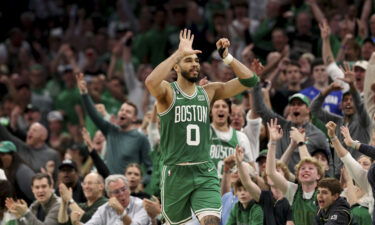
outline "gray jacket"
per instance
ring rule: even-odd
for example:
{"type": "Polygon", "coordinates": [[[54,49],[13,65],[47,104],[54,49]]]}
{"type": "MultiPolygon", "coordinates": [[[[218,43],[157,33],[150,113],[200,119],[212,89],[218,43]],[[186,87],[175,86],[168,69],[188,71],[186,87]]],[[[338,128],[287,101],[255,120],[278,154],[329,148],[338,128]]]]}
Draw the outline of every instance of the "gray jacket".
{"type": "MultiPolygon", "coordinates": [[[[337,127],[336,134],[342,144],[344,138],[339,129],[342,125],[347,125],[353,140],[357,140],[362,143],[369,143],[371,136],[371,120],[362,101],[359,93],[355,90],[351,90],[351,93],[356,110],[356,113],[353,114],[349,120],[348,124],[344,124],[344,117],[333,114],[323,109],[322,106],[325,99],[320,93],[314,100],[311,105],[311,110],[312,114],[325,123],[332,121],[336,123],[337,127]]],[[[335,175],[340,175],[340,169],[343,164],[335,152],[334,158],[335,170],[335,175]]],[[[353,149],[349,146],[346,146],[348,150],[356,160],[361,154],[360,152],[353,149]]]]}
{"type": "Polygon", "coordinates": [[[54,194],[53,193],[49,201],[44,205],[42,205],[43,208],[45,213],[45,217],[44,221],[42,221],[38,220],[36,216],[37,214],[38,208],[41,203],[40,203],[36,201],[30,205],[29,209],[30,209],[26,214],[25,216],[19,219],[19,224],[22,225],[58,225],[58,213],[60,206],[60,198],[59,198],[54,194]]]}
{"type": "MultiPolygon", "coordinates": [[[[290,131],[292,126],[297,127],[297,126],[280,115],[274,112],[265,105],[261,91],[260,85],[258,84],[253,88],[252,92],[254,99],[253,106],[255,111],[263,120],[263,122],[269,122],[273,118],[277,118],[280,125],[283,131],[283,136],[278,142],[276,148],[276,157],[280,159],[290,143],[290,131]]],[[[309,152],[311,153],[318,149],[329,149],[328,141],[326,137],[323,132],[313,125],[313,124],[309,122],[303,125],[303,127],[305,129],[306,137],[308,138],[307,147],[309,152]]],[[[300,157],[298,151],[294,151],[288,163],[288,168],[294,173],[295,165],[300,161],[300,157]]],[[[330,157],[330,163],[332,160],[330,157]]],[[[332,165],[329,166],[332,168],[332,165]]]]}

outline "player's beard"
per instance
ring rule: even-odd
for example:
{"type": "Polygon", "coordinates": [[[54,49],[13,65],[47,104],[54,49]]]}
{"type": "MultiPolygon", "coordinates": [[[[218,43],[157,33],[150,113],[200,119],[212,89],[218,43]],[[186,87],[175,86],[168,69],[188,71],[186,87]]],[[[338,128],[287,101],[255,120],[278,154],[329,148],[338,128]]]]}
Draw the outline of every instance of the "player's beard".
{"type": "Polygon", "coordinates": [[[196,83],[198,80],[199,75],[196,77],[189,77],[189,71],[181,71],[181,75],[187,80],[192,83],[196,83]]]}

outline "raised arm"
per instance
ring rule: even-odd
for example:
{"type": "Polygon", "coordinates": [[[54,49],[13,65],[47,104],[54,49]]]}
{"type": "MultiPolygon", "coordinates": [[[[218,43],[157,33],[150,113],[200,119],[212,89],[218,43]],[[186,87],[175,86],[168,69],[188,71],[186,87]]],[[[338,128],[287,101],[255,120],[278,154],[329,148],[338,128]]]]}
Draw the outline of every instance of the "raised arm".
{"type": "Polygon", "coordinates": [[[251,178],[248,171],[247,170],[246,166],[251,166],[245,162],[243,162],[244,156],[244,152],[243,148],[237,145],[236,148],[236,163],[238,168],[239,174],[241,181],[246,189],[251,195],[253,199],[257,202],[259,202],[261,191],[257,184],[254,183],[251,178]]]}
{"type": "Polygon", "coordinates": [[[267,125],[269,132],[269,137],[268,150],[266,164],[266,172],[269,177],[274,183],[275,187],[279,188],[284,194],[287,192],[288,188],[288,181],[281,174],[277,172],[276,167],[276,147],[277,141],[281,139],[283,135],[283,132],[281,128],[277,123],[277,119],[271,119],[267,124],[267,125]]]}
{"type": "Polygon", "coordinates": [[[319,119],[324,122],[333,121],[337,123],[340,119],[341,121],[341,117],[329,112],[326,110],[322,108],[322,106],[327,95],[331,92],[335,90],[341,90],[341,86],[342,85],[337,82],[333,82],[327,87],[316,97],[314,99],[311,104],[310,109],[311,109],[311,113],[319,119]]]}
{"type": "Polygon", "coordinates": [[[342,145],[338,139],[336,135],[336,126],[337,126],[333,121],[329,121],[326,125],[328,135],[335,150],[337,154],[340,158],[344,157],[345,155],[349,153],[342,145]]]}
{"type": "Polygon", "coordinates": [[[355,82],[355,74],[353,68],[352,69],[346,61],[344,64],[344,70],[345,78],[340,79],[344,81],[348,84],[349,84],[350,90],[349,88],[350,93],[352,96],[354,105],[355,105],[357,112],[359,116],[359,120],[360,124],[364,127],[369,127],[371,124],[371,119],[368,112],[367,111],[362,100],[359,92],[356,87],[355,82]]]}
{"type": "Polygon", "coordinates": [[[90,157],[92,158],[94,165],[97,169],[98,172],[104,179],[110,175],[110,172],[107,166],[104,162],[103,160],[98,154],[93,144],[89,134],[86,128],[82,128],[82,136],[87,147],[89,151],[90,157]]]}
{"type": "Polygon", "coordinates": [[[292,140],[298,144],[298,148],[300,157],[301,159],[309,157],[311,157],[310,153],[309,152],[305,143],[306,139],[305,137],[305,133],[300,132],[297,128],[293,127],[291,127],[290,136],[292,140]]]}
{"type": "Polygon", "coordinates": [[[306,0],[306,3],[310,6],[311,10],[312,11],[314,16],[318,23],[320,23],[324,21],[325,20],[325,16],[324,14],[320,8],[317,2],[315,1],[317,0],[306,0]]]}
{"type": "MultiPolygon", "coordinates": [[[[231,54],[228,53],[228,49],[230,45],[229,39],[222,38],[217,41],[216,45],[220,56],[222,57],[225,64],[229,65],[237,77],[236,78],[224,83],[218,82],[210,83],[204,86],[204,87],[212,97],[212,101],[219,99],[224,99],[229,98],[241,93],[247,89],[252,87],[258,83],[259,79],[257,75],[247,67],[238,60],[234,58],[231,54]]],[[[258,67],[259,71],[263,70],[263,67],[259,62],[258,67]]]]}
{"type": "Polygon", "coordinates": [[[373,52],[370,58],[368,67],[365,74],[364,85],[364,100],[365,106],[370,117],[370,118],[374,118],[375,114],[375,93],[373,90],[373,86],[375,83],[375,76],[372,75],[375,74],[375,52],[373,52]]]}
{"type": "Polygon", "coordinates": [[[105,120],[101,114],[97,111],[91,98],[88,94],[87,84],[86,83],[84,79],[84,73],[80,73],[76,75],[77,85],[78,88],[81,94],[83,105],[86,111],[94,123],[103,133],[105,135],[107,134],[111,126],[116,126],[105,120]]]}
{"type": "Polygon", "coordinates": [[[167,82],[163,80],[168,79],[168,76],[174,65],[178,63],[184,56],[196,54],[201,53],[201,51],[192,49],[192,44],[194,39],[194,35],[192,34],[190,30],[185,29],[180,32],[179,40],[180,40],[178,49],[168,58],[159,64],[150,74],[145,80],[145,84],[147,88],[153,96],[157,99],[158,103],[162,105],[160,109],[158,105],[159,111],[165,111],[162,109],[169,107],[172,100],[172,96],[171,89],[167,82]]]}
{"type": "Polygon", "coordinates": [[[330,64],[335,62],[334,59],[334,57],[331,48],[330,39],[331,31],[329,26],[326,20],[324,20],[319,23],[319,26],[321,34],[322,44],[322,54],[323,60],[326,66],[327,66],[330,64]]]}

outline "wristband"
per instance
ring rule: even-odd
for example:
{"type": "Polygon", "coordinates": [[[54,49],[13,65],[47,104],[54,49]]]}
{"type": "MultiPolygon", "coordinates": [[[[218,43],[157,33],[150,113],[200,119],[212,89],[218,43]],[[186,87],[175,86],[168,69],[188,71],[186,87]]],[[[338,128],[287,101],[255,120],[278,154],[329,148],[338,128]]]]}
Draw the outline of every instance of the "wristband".
{"type": "Polygon", "coordinates": [[[299,141],[297,145],[300,147],[304,145],[306,145],[306,143],[302,141],[300,141],[300,143],[299,141]]]}
{"type": "Polygon", "coordinates": [[[74,203],[75,202],[73,198],[68,201],[68,205],[70,205],[74,203]]]}
{"type": "Polygon", "coordinates": [[[232,55],[228,53],[228,55],[224,58],[223,59],[224,64],[229,65],[231,62],[232,64],[233,59],[234,59],[232,55]]]}
{"type": "Polygon", "coordinates": [[[251,78],[247,78],[243,79],[239,78],[239,81],[243,86],[248,87],[250,88],[255,86],[259,81],[259,77],[254,73],[254,74],[251,78]]]}
{"type": "Polygon", "coordinates": [[[332,136],[334,137],[329,137],[331,141],[338,139],[337,138],[337,136],[332,136]]]}
{"type": "Polygon", "coordinates": [[[268,144],[271,145],[276,145],[277,143],[277,141],[269,141],[268,144]]]}
{"type": "Polygon", "coordinates": [[[353,143],[351,147],[356,150],[357,150],[357,144],[360,143],[358,140],[354,140],[356,141],[353,141],[353,143]]]}

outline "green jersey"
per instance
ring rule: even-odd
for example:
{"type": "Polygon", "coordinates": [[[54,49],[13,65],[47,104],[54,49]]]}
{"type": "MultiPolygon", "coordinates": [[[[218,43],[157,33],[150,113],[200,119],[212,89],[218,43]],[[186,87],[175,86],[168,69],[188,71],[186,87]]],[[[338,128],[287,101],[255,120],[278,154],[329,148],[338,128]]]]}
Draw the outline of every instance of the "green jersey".
{"type": "Polygon", "coordinates": [[[296,193],[295,193],[293,202],[292,206],[293,220],[295,224],[311,225],[315,224],[314,220],[318,210],[318,207],[316,203],[317,191],[316,189],[311,199],[304,199],[303,197],[303,193],[302,186],[298,184],[298,188],[296,193]]]}
{"type": "Polygon", "coordinates": [[[208,96],[205,90],[200,86],[196,86],[194,94],[190,96],[183,92],[178,85],[176,81],[170,84],[173,90],[173,100],[169,108],[164,112],[159,114],[161,129],[161,137],[160,142],[161,152],[163,156],[163,161],[164,165],[173,165],[186,162],[193,163],[210,161],[209,150],[210,124],[209,113],[210,105],[208,96]]]}
{"type": "Polygon", "coordinates": [[[210,149],[210,157],[216,166],[218,173],[219,180],[220,179],[222,179],[223,171],[224,159],[229,156],[235,154],[236,145],[240,143],[239,142],[237,138],[237,131],[231,127],[230,131],[228,131],[232,133],[231,137],[229,141],[227,141],[220,139],[216,133],[215,129],[211,126],[212,132],[211,144],[210,149]]]}

